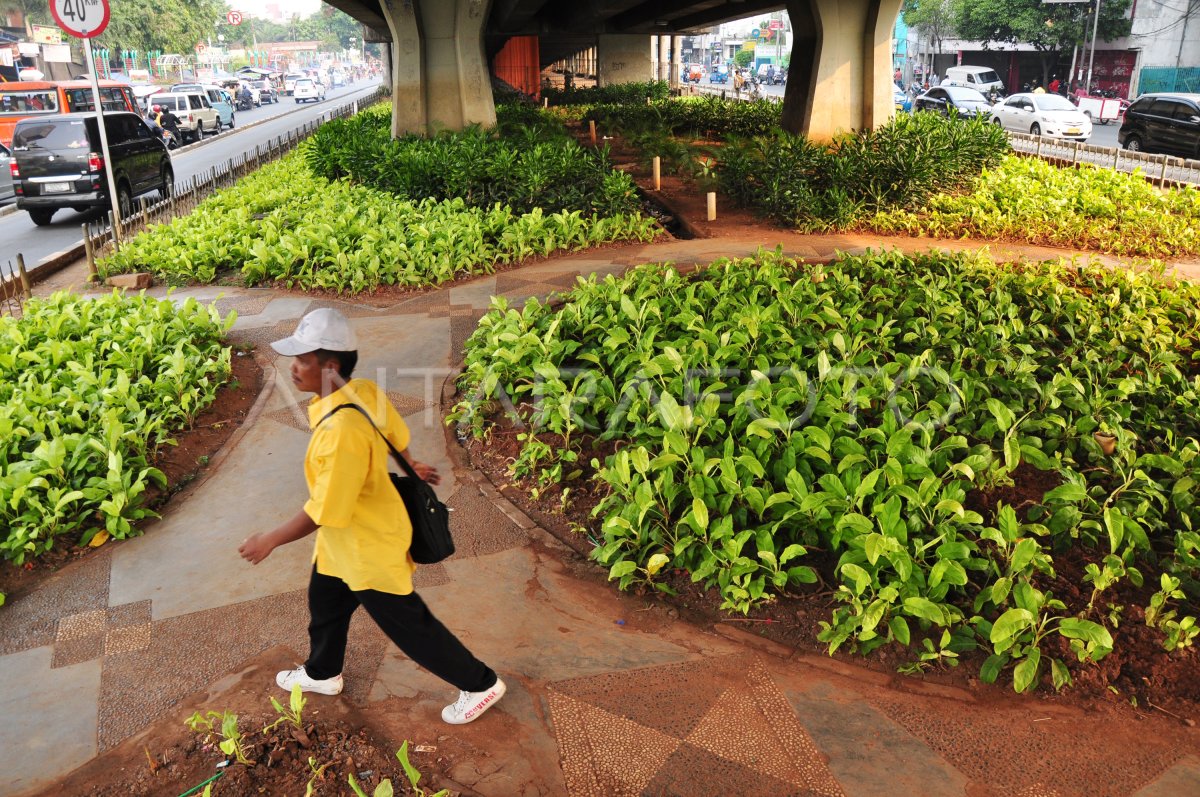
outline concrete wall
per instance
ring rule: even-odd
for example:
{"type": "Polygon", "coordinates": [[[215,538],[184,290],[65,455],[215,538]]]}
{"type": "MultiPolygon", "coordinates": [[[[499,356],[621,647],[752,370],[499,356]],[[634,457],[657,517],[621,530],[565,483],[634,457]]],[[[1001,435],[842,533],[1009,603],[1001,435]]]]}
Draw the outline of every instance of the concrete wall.
{"type": "Polygon", "coordinates": [[[643,82],[653,79],[654,64],[652,58],[649,36],[636,34],[626,35],[602,35],[598,37],[597,52],[598,63],[597,74],[598,84],[602,86],[633,82],[643,82]]]}

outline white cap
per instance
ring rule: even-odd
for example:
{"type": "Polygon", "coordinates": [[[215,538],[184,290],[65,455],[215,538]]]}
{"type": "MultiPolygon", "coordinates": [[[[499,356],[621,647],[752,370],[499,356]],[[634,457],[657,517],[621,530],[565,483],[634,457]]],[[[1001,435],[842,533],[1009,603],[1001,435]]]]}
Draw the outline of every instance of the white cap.
{"type": "Polygon", "coordinates": [[[329,308],[320,308],[310,312],[303,317],[292,336],[271,343],[272,348],[283,356],[296,356],[321,349],[340,352],[357,351],[356,337],[345,316],[336,310],[329,308]]]}

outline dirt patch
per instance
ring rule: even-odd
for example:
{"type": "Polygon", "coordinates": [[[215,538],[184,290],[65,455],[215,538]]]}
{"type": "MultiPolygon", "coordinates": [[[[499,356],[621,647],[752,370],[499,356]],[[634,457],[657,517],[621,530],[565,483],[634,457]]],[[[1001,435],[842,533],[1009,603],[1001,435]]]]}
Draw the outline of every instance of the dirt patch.
{"type": "MultiPolygon", "coordinates": [[[[277,669],[296,658],[292,652],[277,646],[250,660],[237,672],[180,702],[180,708],[78,769],[40,796],[85,795],[92,797],[178,796],[212,778],[213,794],[225,797],[249,797],[253,795],[304,795],[311,781],[314,795],[344,795],[352,793],[347,779],[352,774],[368,795],[385,779],[390,779],[397,794],[412,794],[395,753],[403,741],[389,738],[342,698],[308,694],[298,727],[285,720],[264,734],[263,729],[282,718],[269,701],[273,695],[287,709],[288,695],[272,685],[277,669]],[[221,752],[217,734],[189,729],[184,721],[196,712],[206,715],[209,711],[237,716],[237,726],[245,738],[243,749],[249,765],[221,752]]],[[[418,736],[408,737],[410,762],[422,773],[421,786],[433,792],[443,785],[441,771],[454,760],[434,741],[418,736]]]]}
{"type": "MultiPolygon", "coordinates": [[[[191,426],[175,434],[176,446],[162,446],[152,464],[165,473],[168,486],[166,491],[152,485],[145,493],[147,505],[160,512],[170,498],[205,473],[212,459],[245,420],[261,390],[264,376],[250,348],[235,348],[232,355],[230,379],[220,388],[210,407],[195,418],[191,426]]],[[[47,578],[70,563],[92,555],[100,549],[79,545],[62,537],[51,551],[19,567],[6,563],[0,564],[0,590],[9,600],[32,591],[47,578]]],[[[109,546],[120,541],[109,541],[109,546]]]]}

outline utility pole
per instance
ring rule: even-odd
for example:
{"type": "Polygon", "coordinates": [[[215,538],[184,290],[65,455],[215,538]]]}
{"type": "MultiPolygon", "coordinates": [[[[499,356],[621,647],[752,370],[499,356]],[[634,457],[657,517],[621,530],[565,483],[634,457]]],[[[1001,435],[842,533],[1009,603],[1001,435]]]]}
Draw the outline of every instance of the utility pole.
{"type": "Polygon", "coordinates": [[[1100,16],[1101,4],[1101,0],[1096,0],[1096,9],[1093,23],[1092,44],[1085,87],[1085,93],[1090,95],[1092,82],[1095,53],[1097,45],[1098,25],[1100,16]]]}

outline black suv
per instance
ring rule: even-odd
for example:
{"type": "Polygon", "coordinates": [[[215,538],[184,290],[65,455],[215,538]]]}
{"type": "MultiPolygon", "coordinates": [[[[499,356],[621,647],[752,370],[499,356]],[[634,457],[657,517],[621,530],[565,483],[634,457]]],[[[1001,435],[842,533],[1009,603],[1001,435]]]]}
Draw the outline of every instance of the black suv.
{"type": "Polygon", "coordinates": [[[1123,123],[1118,133],[1118,142],[1127,149],[1133,151],[1157,152],[1189,158],[1200,158],[1200,94],[1188,93],[1158,93],[1142,95],[1126,110],[1123,123]]]}
{"type": "MultiPolygon", "coordinates": [[[[95,113],[71,113],[20,120],[14,128],[12,174],[18,208],[28,211],[35,224],[42,226],[49,224],[56,210],[68,207],[80,212],[90,207],[110,207],[109,191],[95,113]]],[[[175,180],[168,149],[137,114],[113,111],[104,115],[105,124],[117,193],[117,205],[123,218],[133,212],[133,197],[156,190],[164,197],[170,194],[175,180]]]]}

